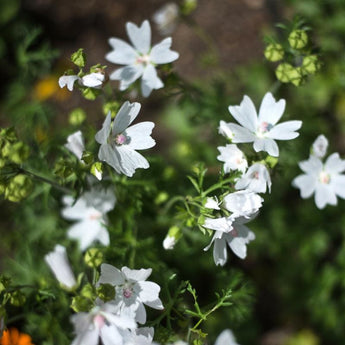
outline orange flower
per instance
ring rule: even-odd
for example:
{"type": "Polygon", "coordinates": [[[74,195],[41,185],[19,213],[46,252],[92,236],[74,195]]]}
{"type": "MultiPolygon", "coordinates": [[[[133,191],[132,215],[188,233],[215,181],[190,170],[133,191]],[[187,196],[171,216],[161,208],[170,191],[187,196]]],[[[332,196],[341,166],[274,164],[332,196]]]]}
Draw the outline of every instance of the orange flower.
{"type": "Polygon", "coordinates": [[[34,345],[31,341],[31,337],[27,334],[21,333],[15,328],[10,328],[12,329],[6,330],[4,331],[0,340],[0,345],[34,345]]]}

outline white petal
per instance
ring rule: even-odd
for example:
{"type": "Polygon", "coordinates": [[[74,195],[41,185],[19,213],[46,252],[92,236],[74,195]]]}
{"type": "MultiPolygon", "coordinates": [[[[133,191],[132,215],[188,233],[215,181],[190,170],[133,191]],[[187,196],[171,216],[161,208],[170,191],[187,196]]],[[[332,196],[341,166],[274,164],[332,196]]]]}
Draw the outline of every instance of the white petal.
{"type": "Polygon", "coordinates": [[[327,138],[323,135],[319,135],[314,142],[312,146],[312,154],[316,156],[316,157],[323,158],[325,155],[327,151],[328,146],[328,142],[327,138]]]}
{"type": "Polygon", "coordinates": [[[80,78],[76,75],[68,75],[64,76],[61,76],[58,81],[60,88],[62,88],[67,85],[67,89],[70,91],[72,91],[74,86],[75,81],[79,79],[80,78]]]}
{"type": "Polygon", "coordinates": [[[110,166],[114,168],[114,169],[117,173],[121,173],[123,171],[122,170],[120,162],[120,157],[117,151],[113,149],[112,145],[106,144],[102,144],[100,148],[98,155],[99,160],[107,162],[110,166]]]}
{"type": "Polygon", "coordinates": [[[97,284],[110,284],[114,286],[121,285],[125,283],[125,278],[122,272],[115,267],[109,264],[103,263],[102,262],[101,269],[101,274],[99,280],[97,284]]]}
{"type": "Polygon", "coordinates": [[[73,341],[71,345],[98,345],[99,343],[99,333],[98,329],[94,328],[95,329],[86,329],[83,333],[77,334],[76,338],[73,341]]]}
{"type": "Polygon", "coordinates": [[[215,239],[213,251],[213,255],[214,261],[216,265],[224,266],[227,261],[227,252],[226,243],[224,239],[215,239]]]}
{"type": "Polygon", "coordinates": [[[336,173],[340,173],[344,171],[345,169],[345,160],[344,160],[340,158],[338,153],[332,153],[327,159],[325,165],[325,171],[332,174],[336,173]]]}
{"type": "Polygon", "coordinates": [[[100,335],[102,342],[103,345],[111,345],[118,344],[118,345],[122,344],[122,337],[117,329],[114,325],[104,325],[100,330],[100,335]]]}
{"type": "Polygon", "coordinates": [[[337,203],[337,199],[335,194],[333,190],[328,186],[323,184],[319,184],[316,188],[315,195],[315,201],[316,205],[319,209],[323,209],[327,204],[334,205],[338,204],[337,203]]]}
{"type": "MultiPolygon", "coordinates": [[[[88,207],[84,198],[79,198],[74,205],[66,207],[62,209],[61,213],[63,217],[69,220],[79,220],[84,218],[88,210],[88,207]]],[[[64,198],[64,200],[68,200],[66,199],[64,198]]]]}
{"type": "Polygon", "coordinates": [[[224,217],[220,218],[212,219],[210,218],[206,218],[204,224],[202,225],[206,228],[214,230],[223,232],[227,232],[231,231],[232,227],[232,222],[230,216],[228,219],[224,217]]]}
{"type": "Polygon", "coordinates": [[[319,173],[323,170],[323,166],[322,162],[318,157],[314,156],[310,156],[308,160],[303,161],[299,162],[299,166],[301,170],[309,175],[317,176],[318,178],[319,173]]]}
{"type": "Polygon", "coordinates": [[[121,107],[117,114],[116,115],[113,125],[112,135],[114,136],[123,132],[134,120],[137,116],[140,110],[141,106],[141,104],[137,102],[129,103],[131,102],[126,101],[121,107]]]}
{"type": "Polygon", "coordinates": [[[101,87],[104,81],[105,77],[103,73],[91,73],[82,77],[81,82],[84,86],[89,87],[97,88],[101,87]]]}
{"type": "Polygon", "coordinates": [[[302,121],[289,121],[281,123],[275,126],[267,133],[267,137],[274,139],[281,140],[290,140],[295,138],[299,136],[299,133],[295,132],[296,130],[300,129],[301,125],[302,125],[302,121]]]}
{"type": "Polygon", "coordinates": [[[151,29],[148,20],[144,20],[146,21],[143,21],[140,27],[139,27],[133,23],[129,22],[126,23],[126,25],[127,33],[133,45],[139,52],[143,54],[147,54],[149,51],[151,43],[151,29]]]}
{"type": "Polygon", "coordinates": [[[102,245],[107,246],[110,244],[110,239],[108,231],[105,227],[102,227],[98,233],[97,238],[97,239],[102,245]]]}
{"type": "Polygon", "coordinates": [[[277,102],[276,103],[275,99],[269,91],[264,97],[261,104],[259,112],[259,121],[262,122],[266,122],[270,124],[275,125],[280,119],[285,109],[285,101],[286,100],[282,99],[277,102]]]}
{"type": "Polygon", "coordinates": [[[172,40],[170,36],[154,46],[153,47],[150,53],[150,59],[153,63],[158,64],[164,64],[172,62],[178,59],[179,55],[177,52],[169,50],[171,46],[172,42],[172,40]]]}
{"type": "Polygon", "coordinates": [[[314,177],[307,175],[299,175],[292,181],[292,185],[300,189],[301,197],[305,199],[305,198],[309,198],[314,192],[316,187],[316,183],[317,181],[314,177]]]}
{"type": "Polygon", "coordinates": [[[125,266],[120,270],[124,273],[127,279],[129,279],[133,281],[144,281],[151,275],[152,271],[152,269],[151,268],[147,269],[143,269],[137,270],[131,269],[125,266]]]}
{"type": "Polygon", "coordinates": [[[80,160],[81,160],[83,152],[85,149],[84,141],[83,136],[81,131],[78,131],[72,134],[67,137],[67,142],[65,145],[66,148],[71,152],[80,160]]]}
{"type": "Polygon", "coordinates": [[[149,301],[145,302],[146,305],[154,309],[161,310],[165,309],[164,308],[164,307],[160,299],[158,297],[157,299],[153,301],[149,301]]]}
{"type": "Polygon", "coordinates": [[[229,124],[224,121],[221,120],[218,129],[219,134],[220,134],[232,140],[234,136],[234,135],[229,126],[229,124]]]}
{"type": "Polygon", "coordinates": [[[140,303],[136,312],[136,318],[135,318],[137,322],[141,324],[145,324],[146,322],[146,311],[144,305],[141,303],[140,303]]]}
{"type": "Polygon", "coordinates": [[[246,257],[247,253],[246,241],[244,238],[238,237],[234,237],[236,238],[233,238],[228,242],[229,246],[235,255],[242,259],[243,259],[246,257]]]}
{"type": "Polygon", "coordinates": [[[139,123],[134,125],[126,129],[126,136],[130,138],[130,143],[129,141],[128,146],[134,150],[148,149],[152,147],[156,144],[155,140],[150,136],[155,125],[153,122],[141,122],[139,123]]]}
{"type": "Polygon", "coordinates": [[[109,76],[110,80],[120,80],[120,89],[121,91],[125,90],[143,74],[144,69],[141,63],[136,65],[132,65],[126,66],[116,70],[109,76]]]}
{"type": "Polygon", "coordinates": [[[227,329],[226,329],[218,336],[214,345],[238,345],[236,342],[235,338],[231,330],[227,329]]]}
{"type": "Polygon", "coordinates": [[[238,106],[230,106],[228,107],[229,111],[237,121],[240,124],[245,128],[246,128],[252,132],[255,132],[257,128],[257,115],[255,107],[252,101],[249,97],[245,95],[240,105],[238,106]]]}
{"type": "Polygon", "coordinates": [[[336,176],[332,176],[331,179],[330,184],[332,185],[333,189],[336,194],[337,195],[342,198],[345,199],[345,176],[343,175],[334,175],[336,176]]]}
{"type": "Polygon", "coordinates": [[[249,129],[245,128],[233,123],[227,123],[228,127],[233,135],[231,139],[233,143],[247,143],[252,142],[255,140],[256,136],[249,129]]]}
{"type": "Polygon", "coordinates": [[[127,176],[129,177],[133,176],[134,173],[137,168],[142,168],[146,169],[150,167],[148,162],[142,155],[128,147],[126,146],[128,145],[124,145],[122,146],[117,147],[117,150],[120,156],[121,167],[121,172],[127,176]]]}
{"type": "Polygon", "coordinates": [[[150,64],[145,68],[142,78],[141,83],[141,90],[144,97],[148,97],[153,89],[159,89],[163,87],[164,85],[160,78],[157,76],[157,72],[154,66],[150,64]]]}
{"type": "Polygon", "coordinates": [[[159,295],[160,287],[159,285],[153,282],[147,281],[139,281],[137,284],[139,285],[141,289],[139,293],[139,297],[142,302],[144,303],[157,300],[159,295]]]}
{"type": "Polygon", "coordinates": [[[137,57],[137,54],[133,47],[124,41],[120,39],[114,38],[110,38],[109,40],[109,44],[111,45],[114,50],[109,53],[105,56],[106,60],[107,60],[113,63],[123,65],[130,65],[134,64],[137,57]]]}
{"type": "Polygon", "coordinates": [[[102,129],[96,133],[95,138],[96,141],[100,144],[106,144],[110,134],[111,128],[111,112],[109,112],[105,120],[102,125],[102,129]]]}
{"type": "Polygon", "coordinates": [[[279,155],[279,150],[278,146],[274,140],[270,138],[256,138],[253,146],[255,151],[257,152],[264,151],[268,153],[270,155],[274,157],[278,157],[279,155]]]}
{"type": "Polygon", "coordinates": [[[211,209],[213,209],[220,210],[218,200],[215,199],[211,197],[208,197],[206,200],[206,204],[205,202],[204,207],[211,209]]]}

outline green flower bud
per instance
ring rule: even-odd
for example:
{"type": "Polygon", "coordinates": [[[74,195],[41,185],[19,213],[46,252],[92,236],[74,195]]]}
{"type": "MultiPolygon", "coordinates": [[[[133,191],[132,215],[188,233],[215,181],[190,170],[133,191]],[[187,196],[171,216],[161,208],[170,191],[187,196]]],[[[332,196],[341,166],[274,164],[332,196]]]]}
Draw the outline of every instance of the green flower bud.
{"type": "Polygon", "coordinates": [[[169,250],[173,249],[175,245],[182,236],[182,233],[180,228],[176,226],[171,226],[173,227],[170,227],[166,236],[163,242],[163,245],[164,249],[169,250]]]}
{"type": "Polygon", "coordinates": [[[79,108],[77,108],[70,112],[69,117],[69,123],[74,126],[78,126],[83,123],[86,118],[86,114],[83,109],[79,108]]]}
{"type": "Polygon", "coordinates": [[[21,174],[19,174],[12,178],[6,188],[5,193],[5,198],[13,202],[18,202],[25,198],[31,193],[33,186],[33,184],[30,178],[25,175],[21,174]]]}
{"type": "Polygon", "coordinates": [[[7,128],[1,129],[0,133],[0,137],[6,140],[11,142],[15,142],[17,140],[17,136],[14,127],[9,127],[11,128],[7,128]]]}
{"type": "Polygon", "coordinates": [[[20,164],[28,158],[30,152],[29,147],[22,142],[17,142],[13,144],[10,151],[9,159],[13,162],[17,164],[20,164]]]}
{"type": "Polygon", "coordinates": [[[293,30],[290,34],[288,38],[289,43],[292,48],[295,49],[301,49],[305,47],[307,45],[308,41],[308,37],[307,33],[303,30],[299,30],[301,29],[297,30],[293,30]]]}
{"type": "Polygon", "coordinates": [[[99,89],[91,88],[86,88],[82,90],[82,94],[85,99],[90,100],[95,100],[100,93],[100,91],[99,89]]]}
{"type": "Polygon", "coordinates": [[[93,153],[88,151],[84,151],[81,158],[86,164],[90,164],[94,161],[94,157],[93,153]]]}
{"type": "Polygon", "coordinates": [[[283,47],[279,44],[275,43],[271,44],[269,44],[266,48],[264,52],[265,57],[268,61],[272,61],[273,62],[281,60],[284,56],[284,51],[283,47]]]}
{"type": "Polygon", "coordinates": [[[96,297],[95,293],[94,288],[91,284],[88,284],[84,285],[81,291],[81,296],[90,300],[94,300],[96,297]]]}
{"type": "Polygon", "coordinates": [[[94,305],[94,303],[88,298],[81,296],[75,296],[77,297],[73,297],[72,300],[70,307],[76,312],[87,312],[92,309],[92,308],[94,305]]]}
{"type": "Polygon", "coordinates": [[[11,278],[3,275],[1,275],[0,278],[0,293],[2,292],[10,286],[11,282],[11,278]]]}
{"type": "Polygon", "coordinates": [[[286,63],[283,63],[279,64],[275,71],[277,79],[282,82],[286,83],[290,82],[297,86],[302,82],[302,74],[300,69],[294,67],[290,64],[286,63]]]}
{"type": "Polygon", "coordinates": [[[112,118],[114,118],[120,107],[120,106],[119,102],[115,101],[110,101],[112,102],[108,102],[103,105],[103,112],[106,116],[110,111],[111,113],[112,118]]]}
{"type": "Polygon", "coordinates": [[[169,196],[167,192],[160,192],[155,199],[154,202],[157,205],[159,205],[163,203],[168,200],[169,196]]]}
{"type": "Polygon", "coordinates": [[[265,158],[264,164],[268,164],[266,165],[271,168],[272,170],[278,162],[280,160],[276,157],[272,157],[274,156],[267,155],[266,160],[265,158]]]}
{"type": "Polygon", "coordinates": [[[6,165],[7,161],[4,159],[0,159],[0,168],[2,168],[6,165]]]}
{"type": "Polygon", "coordinates": [[[12,145],[10,142],[6,141],[2,148],[1,153],[2,157],[8,157],[6,158],[10,157],[11,153],[12,145]]]}
{"type": "Polygon", "coordinates": [[[84,53],[82,48],[80,48],[80,49],[71,55],[71,61],[77,66],[81,68],[83,68],[85,66],[86,62],[86,57],[85,53],[84,53]]]}
{"type": "Polygon", "coordinates": [[[84,259],[85,262],[89,267],[96,268],[102,264],[103,260],[103,252],[98,248],[91,248],[87,250],[85,254],[84,259]]]}
{"type": "Polygon", "coordinates": [[[315,55],[310,55],[305,57],[304,56],[301,68],[302,73],[307,74],[312,74],[316,73],[319,69],[320,68],[320,64],[317,56],[315,55]]]}
{"type": "Polygon", "coordinates": [[[102,180],[103,169],[102,168],[103,166],[101,162],[96,162],[91,166],[90,173],[93,175],[99,180],[102,180]]]}
{"type": "Polygon", "coordinates": [[[66,179],[73,174],[73,169],[67,165],[63,159],[59,159],[55,164],[54,171],[53,169],[54,174],[61,178],[62,179],[66,179]]]}
{"type": "Polygon", "coordinates": [[[19,290],[17,290],[11,293],[8,293],[9,297],[10,304],[14,305],[12,306],[17,306],[17,307],[21,306],[25,303],[26,299],[25,295],[19,290]]]}
{"type": "Polygon", "coordinates": [[[115,298],[115,287],[110,284],[101,284],[99,288],[97,290],[97,296],[105,302],[112,300],[115,298]]]}
{"type": "Polygon", "coordinates": [[[198,2],[197,0],[184,0],[181,6],[181,13],[184,15],[189,15],[196,9],[198,2]]]}

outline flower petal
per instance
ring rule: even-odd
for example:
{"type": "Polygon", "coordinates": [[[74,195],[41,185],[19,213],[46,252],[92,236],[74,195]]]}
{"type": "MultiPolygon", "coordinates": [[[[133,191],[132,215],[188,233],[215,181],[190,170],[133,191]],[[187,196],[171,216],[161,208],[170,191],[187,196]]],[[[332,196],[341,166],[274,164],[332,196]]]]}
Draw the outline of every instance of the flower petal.
{"type": "Polygon", "coordinates": [[[301,170],[309,175],[318,176],[319,174],[323,169],[323,164],[319,157],[314,156],[310,156],[308,160],[302,161],[298,163],[299,166],[301,170]]]}
{"type": "Polygon", "coordinates": [[[255,140],[256,136],[248,129],[233,123],[227,123],[228,128],[231,132],[233,136],[231,139],[233,143],[247,143],[252,142],[255,140]]]}
{"type": "Polygon", "coordinates": [[[121,160],[119,153],[115,150],[114,150],[112,146],[108,144],[102,144],[100,148],[98,155],[99,160],[107,162],[116,172],[120,174],[122,171],[122,167],[120,162],[121,160]]]}
{"type": "Polygon", "coordinates": [[[157,76],[157,72],[154,66],[150,64],[145,68],[142,78],[141,83],[141,90],[144,97],[148,97],[153,89],[159,89],[163,87],[164,85],[160,78],[157,76]]]}
{"type": "Polygon", "coordinates": [[[319,209],[323,209],[327,204],[333,205],[337,205],[337,199],[335,194],[333,190],[327,185],[323,184],[319,184],[316,188],[315,195],[315,201],[316,205],[319,209]]]}
{"type": "Polygon", "coordinates": [[[222,217],[220,218],[213,219],[211,218],[206,218],[204,223],[203,226],[203,227],[214,230],[224,232],[228,232],[232,230],[232,225],[231,218],[222,217]]]}
{"type": "Polygon", "coordinates": [[[270,138],[280,140],[290,140],[295,138],[299,136],[299,133],[295,132],[296,130],[300,129],[301,125],[302,125],[302,121],[298,121],[294,120],[296,121],[290,121],[284,122],[273,127],[266,135],[270,138]]]}
{"type": "Polygon", "coordinates": [[[338,153],[332,153],[327,159],[325,163],[325,171],[326,171],[332,174],[337,174],[343,172],[345,169],[345,160],[344,160],[340,158],[338,153]]]}
{"type": "Polygon", "coordinates": [[[141,122],[139,123],[134,125],[126,129],[126,134],[130,139],[130,143],[129,141],[128,146],[134,150],[148,149],[152,147],[156,144],[155,140],[150,136],[155,125],[153,122],[141,122]]]}
{"type": "Polygon", "coordinates": [[[342,198],[345,199],[345,176],[343,175],[336,175],[331,177],[330,183],[333,188],[333,189],[336,194],[337,195],[342,198]]]}
{"type": "Polygon", "coordinates": [[[111,45],[114,50],[105,55],[106,60],[116,64],[127,65],[129,65],[134,64],[136,59],[138,55],[136,51],[129,44],[124,41],[120,39],[114,38],[110,38],[109,40],[109,44],[111,45]]]}
{"type": "Polygon", "coordinates": [[[236,342],[235,338],[231,330],[227,329],[220,333],[220,334],[217,338],[215,344],[213,345],[238,345],[236,342]]]}
{"type": "Polygon", "coordinates": [[[262,101],[259,112],[259,122],[266,122],[270,124],[275,125],[280,119],[285,109],[285,104],[286,104],[284,99],[282,99],[277,102],[276,103],[275,99],[269,91],[268,93],[266,93],[262,101]]]}
{"type": "Polygon", "coordinates": [[[122,344],[122,337],[119,332],[117,328],[113,325],[104,325],[104,326],[100,328],[100,335],[102,342],[103,345],[107,345],[122,344]]]}
{"type": "Polygon", "coordinates": [[[125,283],[125,277],[123,273],[118,269],[115,267],[111,265],[106,263],[102,263],[101,268],[101,274],[99,280],[97,284],[110,284],[114,286],[121,285],[125,283]]]}
{"type": "Polygon", "coordinates": [[[116,70],[111,74],[110,75],[110,80],[120,80],[120,90],[123,91],[125,90],[143,74],[144,69],[141,63],[137,65],[132,65],[126,66],[116,70]]]}
{"type": "Polygon", "coordinates": [[[157,284],[153,282],[149,281],[139,281],[137,284],[139,285],[141,289],[139,293],[139,297],[142,302],[144,303],[157,300],[159,298],[160,286],[157,284]]]}
{"type": "Polygon", "coordinates": [[[111,130],[111,112],[108,112],[107,116],[104,122],[103,121],[102,129],[97,132],[95,136],[95,140],[100,144],[106,144],[111,130]]]}
{"type": "Polygon", "coordinates": [[[253,145],[254,149],[256,152],[263,151],[267,152],[270,155],[274,157],[278,157],[279,155],[279,149],[277,144],[273,139],[269,138],[256,138],[253,145]]]}
{"type": "Polygon", "coordinates": [[[315,192],[317,180],[312,176],[303,174],[298,176],[292,181],[292,185],[295,187],[300,189],[300,193],[302,198],[308,198],[315,192]]]}
{"type": "Polygon", "coordinates": [[[215,239],[213,251],[213,255],[214,261],[216,265],[224,266],[227,261],[227,254],[226,241],[223,239],[215,239]]]}
{"type": "Polygon", "coordinates": [[[61,89],[67,85],[67,89],[70,91],[73,91],[73,89],[75,81],[79,79],[80,78],[76,75],[65,75],[67,76],[62,76],[60,77],[58,82],[61,89]]]}
{"type": "Polygon", "coordinates": [[[141,106],[141,104],[137,102],[129,103],[131,102],[126,101],[121,107],[117,114],[116,115],[113,125],[112,135],[114,136],[123,132],[134,120],[137,116],[140,110],[141,106]]]}
{"type": "Polygon", "coordinates": [[[172,62],[178,59],[179,55],[177,52],[169,50],[171,46],[172,42],[172,40],[170,36],[159,43],[152,47],[150,54],[150,59],[153,63],[158,64],[164,64],[172,62]]]}
{"type": "Polygon", "coordinates": [[[143,269],[137,270],[131,269],[125,266],[121,269],[126,278],[128,279],[136,282],[139,281],[144,281],[151,275],[152,271],[152,269],[151,268],[147,269],[143,269]]]}
{"type": "Polygon", "coordinates": [[[255,107],[252,101],[249,97],[245,95],[240,105],[238,106],[229,106],[228,109],[229,111],[232,115],[237,121],[240,124],[245,128],[246,128],[252,132],[256,132],[257,128],[257,115],[255,107]]]}
{"type": "Polygon", "coordinates": [[[137,168],[142,168],[146,169],[150,167],[148,162],[142,155],[128,147],[128,145],[124,145],[122,146],[117,147],[118,152],[120,156],[121,167],[121,172],[127,176],[130,177],[132,176],[137,168]]]}
{"type": "Polygon", "coordinates": [[[143,21],[140,27],[139,27],[133,23],[129,22],[126,23],[126,27],[127,33],[133,45],[139,52],[143,54],[147,54],[149,51],[151,43],[151,29],[148,20],[144,20],[146,21],[143,21]]]}

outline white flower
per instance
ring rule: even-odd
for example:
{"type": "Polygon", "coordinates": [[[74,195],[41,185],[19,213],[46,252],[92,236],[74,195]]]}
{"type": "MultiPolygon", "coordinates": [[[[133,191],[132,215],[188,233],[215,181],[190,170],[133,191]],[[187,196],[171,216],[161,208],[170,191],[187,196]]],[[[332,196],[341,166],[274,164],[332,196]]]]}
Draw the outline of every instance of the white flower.
{"type": "Polygon", "coordinates": [[[160,78],[157,76],[156,65],[169,63],[174,61],[179,57],[178,53],[170,50],[172,40],[170,36],[151,48],[151,28],[149,23],[146,19],[139,27],[129,21],[126,25],[127,33],[134,47],[128,44],[124,41],[116,38],[110,38],[109,42],[114,50],[106,55],[106,59],[110,62],[126,66],[115,71],[110,75],[110,79],[115,80],[120,80],[120,90],[125,90],[134,82],[142,76],[141,85],[141,90],[144,97],[148,97],[153,89],[158,89],[163,87],[164,85],[160,78]]]}
{"type": "Polygon", "coordinates": [[[228,125],[225,121],[221,120],[220,123],[218,130],[220,134],[226,137],[231,140],[233,139],[234,135],[234,134],[231,130],[228,125]]]}
{"type": "Polygon", "coordinates": [[[253,148],[257,152],[262,151],[266,151],[269,155],[279,157],[279,149],[277,144],[274,139],[279,140],[288,140],[296,138],[300,133],[294,132],[301,127],[302,121],[288,121],[277,125],[285,109],[285,100],[282,99],[277,102],[269,91],[263,98],[258,116],[254,104],[248,96],[244,96],[243,100],[239,106],[229,106],[229,111],[240,125],[233,123],[226,123],[227,130],[221,129],[226,134],[229,130],[233,136],[231,139],[233,143],[245,143],[254,142],[253,148]]]}
{"type": "Polygon", "coordinates": [[[83,136],[81,131],[78,131],[72,134],[67,137],[67,142],[65,145],[66,148],[71,152],[80,160],[81,160],[83,153],[85,149],[84,141],[83,136]]]}
{"type": "Polygon", "coordinates": [[[75,277],[71,269],[67,256],[66,252],[66,248],[60,245],[56,245],[54,250],[46,255],[45,256],[45,260],[49,266],[57,280],[65,287],[68,289],[73,289],[77,284],[75,277]]]}
{"type": "Polygon", "coordinates": [[[137,168],[142,168],[146,169],[150,166],[148,162],[142,155],[135,151],[150,148],[154,146],[155,142],[150,135],[154,126],[154,122],[141,122],[129,127],[128,127],[138,115],[141,105],[135,102],[133,103],[126,101],[122,106],[118,112],[112,124],[111,121],[111,114],[108,113],[101,130],[96,133],[95,139],[101,146],[99,150],[98,157],[101,161],[105,161],[114,168],[116,172],[124,174],[131,177],[137,168]]]}
{"type": "Polygon", "coordinates": [[[315,193],[315,201],[316,205],[319,209],[323,209],[328,204],[333,205],[337,205],[337,195],[341,198],[345,199],[345,175],[340,173],[345,172],[345,161],[340,158],[338,153],[334,153],[329,156],[324,165],[318,157],[311,155],[308,160],[300,162],[299,166],[305,174],[299,175],[292,181],[292,185],[300,189],[301,197],[304,198],[308,198],[315,193]]]}
{"type": "Polygon", "coordinates": [[[217,160],[224,162],[224,173],[228,173],[232,170],[238,170],[242,172],[244,172],[248,166],[248,164],[242,151],[234,144],[228,144],[224,147],[222,146],[218,147],[218,151],[219,150],[221,154],[217,156],[217,160]]]}
{"type": "Polygon", "coordinates": [[[81,78],[77,75],[65,75],[60,77],[58,82],[61,89],[62,88],[66,86],[69,91],[73,91],[74,85],[76,81],[82,86],[96,88],[101,88],[105,79],[105,77],[104,73],[97,72],[93,72],[84,76],[81,78]]]}
{"type": "Polygon", "coordinates": [[[110,243],[108,231],[105,226],[107,224],[106,213],[113,209],[116,201],[114,193],[109,189],[100,189],[94,188],[90,191],[85,193],[74,203],[74,199],[69,196],[64,196],[63,201],[66,206],[61,212],[63,217],[69,220],[78,221],[69,228],[67,235],[70,238],[78,240],[82,251],[86,250],[93,242],[98,241],[106,246],[110,243]]]}
{"type": "Polygon", "coordinates": [[[163,35],[168,35],[172,33],[176,27],[179,13],[179,8],[177,4],[173,2],[169,2],[162,6],[159,10],[155,12],[153,16],[153,20],[156,24],[160,33],[163,35]]]}
{"type": "Polygon", "coordinates": [[[253,192],[246,190],[236,192],[228,194],[224,198],[224,204],[226,209],[231,212],[233,217],[238,217],[242,216],[247,218],[257,212],[262,205],[263,200],[260,196],[253,192]]]}
{"type": "Polygon", "coordinates": [[[76,336],[71,345],[99,345],[99,338],[101,338],[103,345],[123,345],[123,337],[121,334],[121,330],[136,328],[136,324],[134,320],[128,316],[119,314],[118,307],[110,303],[106,303],[104,304],[98,305],[92,309],[89,313],[83,312],[73,315],[71,319],[75,329],[76,336]]]}
{"type": "Polygon", "coordinates": [[[205,202],[204,207],[211,209],[220,210],[219,206],[220,202],[219,204],[217,197],[211,198],[213,197],[208,197],[206,200],[206,204],[205,202]]]}
{"type": "Polygon", "coordinates": [[[163,309],[163,305],[159,297],[160,288],[158,284],[146,280],[150,275],[153,269],[148,269],[132,270],[127,267],[122,267],[121,271],[109,264],[101,264],[101,275],[98,284],[110,284],[115,286],[116,293],[115,302],[120,308],[121,312],[129,313],[130,314],[135,313],[135,320],[142,324],[146,322],[146,313],[144,304],[155,309],[163,309]]]}
{"type": "Polygon", "coordinates": [[[232,331],[228,329],[227,329],[223,331],[222,331],[219,336],[218,336],[214,345],[239,345],[236,341],[232,331]]]}
{"type": "Polygon", "coordinates": [[[215,263],[222,266],[227,262],[227,244],[235,254],[243,260],[246,256],[247,249],[246,246],[250,241],[255,239],[255,234],[247,227],[244,224],[248,222],[256,216],[256,214],[248,219],[243,217],[235,218],[231,217],[214,219],[206,219],[206,220],[203,226],[216,231],[209,245],[203,250],[207,251],[214,242],[213,255],[215,263]]]}
{"type": "Polygon", "coordinates": [[[176,243],[176,238],[173,236],[171,236],[167,235],[163,241],[163,248],[166,250],[172,250],[174,247],[176,243]]]}
{"type": "Polygon", "coordinates": [[[327,151],[328,146],[328,142],[327,138],[323,135],[319,135],[314,142],[312,146],[312,155],[313,155],[319,158],[323,158],[325,155],[327,151]]]}
{"type": "Polygon", "coordinates": [[[265,165],[258,163],[254,163],[240,179],[236,182],[235,187],[236,190],[245,189],[257,193],[265,193],[267,185],[269,192],[271,192],[271,182],[270,175],[265,165]]]}
{"type": "Polygon", "coordinates": [[[121,332],[123,339],[123,345],[151,345],[152,343],[154,333],[154,329],[151,327],[141,327],[143,328],[138,328],[134,330],[126,330],[121,332]]]}

